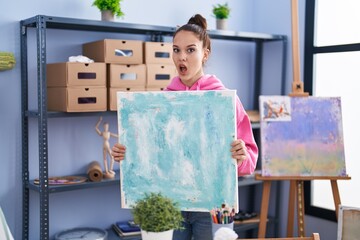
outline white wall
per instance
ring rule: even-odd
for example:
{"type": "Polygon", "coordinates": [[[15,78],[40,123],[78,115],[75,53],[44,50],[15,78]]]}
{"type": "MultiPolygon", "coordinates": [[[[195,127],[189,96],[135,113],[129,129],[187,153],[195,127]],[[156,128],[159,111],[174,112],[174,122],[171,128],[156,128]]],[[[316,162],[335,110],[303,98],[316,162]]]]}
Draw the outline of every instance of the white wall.
{"type": "MultiPolygon", "coordinates": [[[[13,70],[0,72],[0,110],[1,114],[0,135],[0,149],[2,165],[0,169],[0,203],[15,239],[21,239],[22,220],[21,133],[21,91],[20,68],[20,38],[19,21],[40,14],[54,16],[100,20],[100,13],[92,4],[92,0],[39,0],[31,1],[21,0],[12,2],[0,0],[0,51],[14,52],[18,64],[13,70]]],[[[118,188],[114,187],[50,194],[50,235],[65,228],[79,225],[92,225],[108,228],[113,221],[129,218],[129,211],[120,209],[118,188]]],[[[101,159],[101,139],[96,134],[94,128],[97,118],[93,117],[85,118],[75,118],[49,119],[49,163],[50,175],[72,174],[84,172],[90,160],[101,159]]],[[[124,19],[118,19],[119,22],[125,22],[168,26],[183,25],[194,13],[200,13],[208,19],[209,29],[215,29],[215,20],[211,15],[211,5],[224,1],[204,0],[195,1],[185,0],[178,2],[163,0],[146,1],[140,0],[124,0],[122,4],[126,15],[124,19]]],[[[232,10],[228,28],[237,31],[248,31],[290,35],[290,1],[282,0],[271,1],[259,0],[227,0],[232,10]]],[[[253,77],[253,45],[248,43],[237,43],[221,41],[213,41],[213,53],[206,70],[219,76],[229,88],[237,89],[245,107],[251,108],[252,101],[249,95],[250,90],[249,83],[253,77]]],[[[114,35],[63,31],[48,31],[48,62],[66,61],[68,56],[81,53],[81,43],[114,35]]],[[[278,60],[282,48],[276,44],[270,44],[265,50],[265,59],[264,74],[267,84],[264,88],[267,94],[280,94],[272,82],[279,76],[278,60]]],[[[39,213],[38,194],[31,191],[31,203],[30,239],[39,239],[39,213]]],[[[35,79],[36,68],[35,45],[29,45],[29,51],[32,55],[29,70],[31,74],[30,78],[35,79]]],[[[29,153],[32,157],[30,179],[37,177],[37,162],[34,157],[38,154],[33,150],[29,153]]],[[[30,123],[31,130],[36,136],[38,123],[33,119],[30,123]]],[[[105,117],[110,123],[111,131],[116,131],[116,123],[113,118],[105,117]]],[[[30,149],[37,149],[36,139],[30,138],[30,149]]],[[[291,82],[290,64],[287,66],[287,83],[291,82]]],[[[29,31],[29,39],[34,39],[33,31],[29,31]]],[[[35,90],[30,99],[36,99],[35,90]]]]}

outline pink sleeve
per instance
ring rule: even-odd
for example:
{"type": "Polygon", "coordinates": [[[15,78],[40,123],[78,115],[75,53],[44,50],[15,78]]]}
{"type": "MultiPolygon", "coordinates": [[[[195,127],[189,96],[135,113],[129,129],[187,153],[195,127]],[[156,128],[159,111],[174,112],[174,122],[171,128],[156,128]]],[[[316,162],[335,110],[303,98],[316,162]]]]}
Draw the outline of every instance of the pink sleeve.
{"type": "Polygon", "coordinates": [[[248,158],[241,163],[238,167],[238,175],[240,176],[250,174],[252,174],[255,170],[258,157],[258,148],[254,138],[251,125],[250,120],[243,107],[238,97],[236,103],[237,134],[237,139],[240,139],[244,141],[246,145],[248,154],[248,158]]]}

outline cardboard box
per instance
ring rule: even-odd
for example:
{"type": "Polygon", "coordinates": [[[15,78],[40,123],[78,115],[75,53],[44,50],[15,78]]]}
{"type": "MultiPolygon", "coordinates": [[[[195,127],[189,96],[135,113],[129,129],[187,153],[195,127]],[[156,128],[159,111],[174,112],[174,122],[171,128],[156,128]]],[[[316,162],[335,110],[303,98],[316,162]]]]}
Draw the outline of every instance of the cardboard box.
{"type": "Polygon", "coordinates": [[[146,91],[162,91],[166,88],[164,87],[148,87],[147,86],[146,91]]]}
{"type": "Polygon", "coordinates": [[[108,106],[110,111],[117,111],[117,93],[118,91],[129,92],[145,91],[146,90],[145,87],[132,87],[130,88],[109,88],[108,91],[108,97],[109,95],[108,102],[108,106]]]}
{"type": "Polygon", "coordinates": [[[47,64],[47,86],[50,87],[80,86],[106,86],[106,63],[88,63],[66,62],[63,63],[59,63],[47,64]]]}
{"type": "Polygon", "coordinates": [[[96,62],[114,63],[123,64],[143,64],[143,41],[133,40],[106,39],[103,40],[97,41],[83,44],[83,55],[94,60],[96,62]]]}
{"type": "Polygon", "coordinates": [[[51,87],[47,88],[48,96],[48,110],[51,111],[74,112],[82,112],[103,111],[107,111],[107,87],[102,87],[93,86],[89,87],[51,87]]]}
{"type": "Polygon", "coordinates": [[[147,82],[146,86],[147,88],[160,87],[167,87],[170,82],[177,74],[175,66],[172,64],[146,64],[147,68],[147,82]]]}
{"type": "Polygon", "coordinates": [[[173,50],[172,43],[158,42],[145,42],[144,45],[145,59],[145,63],[154,64],[171,64],[173,63],[172,56],[173,50]]]}
{"type": "Polygon", "coordinates": [[[135,87],[141,87],[145,88],[146,82],[146,68],[145,64],[131,65],[108,64],[108,70],[109,86],[112,87],[120,87],[124,88],[135,87]]]}

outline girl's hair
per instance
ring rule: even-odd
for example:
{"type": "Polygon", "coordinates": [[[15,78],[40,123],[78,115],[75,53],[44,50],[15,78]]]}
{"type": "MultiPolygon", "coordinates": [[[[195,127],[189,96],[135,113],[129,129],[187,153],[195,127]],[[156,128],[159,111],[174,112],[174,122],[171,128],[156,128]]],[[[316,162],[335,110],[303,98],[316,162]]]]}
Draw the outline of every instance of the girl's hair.
{"type": "Polygon", "coordinates": [[[188,31],[192,32],[197,36],[199,40],[203,42],[203,47],[211,52],[211,43],[210,38],[207,32],[207,22],[205,18],[199,14],[196,14],[189,19],[187,24],[184,25],[177,29],[173,36],[174,38],[178,32],[183,31],[188,31]]]}

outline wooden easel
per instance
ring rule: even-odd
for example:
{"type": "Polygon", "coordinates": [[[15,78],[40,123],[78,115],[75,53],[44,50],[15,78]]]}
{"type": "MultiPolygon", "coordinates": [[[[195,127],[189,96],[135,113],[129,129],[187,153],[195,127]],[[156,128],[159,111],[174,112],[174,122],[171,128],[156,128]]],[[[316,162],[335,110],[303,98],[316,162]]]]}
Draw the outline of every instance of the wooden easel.
{"type": "MultiPolygon", "coordinates": [[[[255,179],[263,181],[263,187],[261,207],[259,229],[258,234],[258,238],[265,238],[270,192],[271,182],[277,180],[290,180],[288,215],[287,232],[287,237],[293,237],[295,205],[296,204],[297,209],[298,237],[305,237],[305,225],[304,218],[305,214],[304,195],[304,181],[313,180],[330,180],[331,184],[333,197],[336,211],[336,217],[338,217],[338,207],[341,203],[337,182],[337,180],[351,180],[349,176],[342,177],[338,176],[311,176],[307,177],[297,176],[292,177],[290,176],[266,177],[256,174],[255,179]]],[[[302,80],[301,82],[300,67],[299,38],[298,21],[298,0],[291,0],[292,32],[292,42],[293,76],[292,91],[288,96],[297,97],[305,97],[309,96],[309,93],[305,92],[302,80]]]]}
{"type": "Polygon", "coordinates": [[[304,197],[304,181],[313,180],[330,180],[331,184],[333,197],[336,211],[336,217],[338,217],[338,207],[341,203],[337,182],[337,180],[348,180],[352,179],[348,176],[343,177],[339,176],[318,176],[311,176],[307,177],[297,176],[292,177],[290,176],[269,177],[258,175],[256,175],[254,179],[263,181],[262,201],[261,203],[260,220],[258,234],[258,238],[264,238],[266,233],[267,215],[268,215],[269,201],[271,185],[272,181],[285,180],[289,180],[290,182],[288,214],[287,233],[287,237],[293,237],[295,205],[296,204],[297,211],[297,215],[298,233],[299,237],[305,237],[305,223],[304,218],[305,214],[304,197]]]}
{"type": "Polygon", "coordinates": [[[296,0],[292,0],[291,3],[291,15],[292,29],[291,27],[292,33],[292,50],[293,70],[293,74],[292,93],[288,94],[291,96],[299,96],[297,97],[305,96],[309,96],[309,93],[305,92],[304,93],[304,88],[302,80],[301,82],[300,67],[300,56],[299,37],[298,16],[298,1],[296,0]]]}

